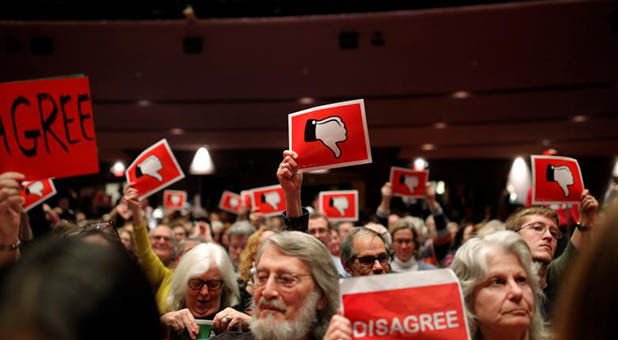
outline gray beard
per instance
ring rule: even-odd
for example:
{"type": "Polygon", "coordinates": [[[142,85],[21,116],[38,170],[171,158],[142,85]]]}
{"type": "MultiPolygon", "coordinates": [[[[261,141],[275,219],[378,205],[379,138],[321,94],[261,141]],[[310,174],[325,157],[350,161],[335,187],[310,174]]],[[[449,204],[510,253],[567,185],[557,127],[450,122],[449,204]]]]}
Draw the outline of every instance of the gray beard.
{"type": "Polygon", "coordinates": [[[294,340],[301,339],[308,335],[312,326],[314,326],[317,320],[317,314],[316,310],[319,293],[314,290],[305,300],[299,315],[296,320],[292,321],[285,320],[281,321],[274,320],[272,315],[262,319],[256,319],[256,313],[252,316],[251,331],[257,340],[294,340]]]}

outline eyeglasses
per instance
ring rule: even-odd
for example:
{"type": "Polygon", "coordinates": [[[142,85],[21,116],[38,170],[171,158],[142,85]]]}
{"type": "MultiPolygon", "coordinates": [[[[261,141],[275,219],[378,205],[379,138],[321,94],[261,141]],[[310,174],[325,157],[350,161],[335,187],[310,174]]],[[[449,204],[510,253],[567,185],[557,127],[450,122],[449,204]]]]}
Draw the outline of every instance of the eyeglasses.
{"type": "Polygon", "coordinates": [[[393,243],[402,244],[411,244],[414,242],[410,239],[395,239],[394,238],[393,243]]]}
{"type": "Polygon", "coordinates": [[[371,268],[374,264],[376,260],[383,266],[385,266],[389,265],[391,258],[391,256],[387,253],[382,253],[376,256],[369,255],[357,257],[355,256],[353,259],[358,261],[361,265],[367,268],[371,268]]]}
{"type": "MultiPolygon", "coordinates": [[[[301,277],[306,276],[312,276],[309,274],[295,274],[288,272],[279,272],[274,274],[274,281],[276,285],[289,289],[293,288],[301,281],[301,277]]],[[[266,285],[270,277],[270,273],[266,271],[258,271],[254,276],[254,284],[257,289],[266,285]]]]}
{"type": "Polygon", "coordinates": [[[552,237],[557,240],[561,238],[562,238],[563,234],[562,233],[558,228],[546,225],[546,224],[538,222],[535,222],[521,227],[520,230],[526,229],[527,228],[532,230],[538,234],[543,235],[549,228],[549,231],[552,237]]]}
{"type": "Polygon", "coordinates": [[[70,229],[64,232],[64,237],[78,237],[85,236],[91,234],[101,233],[111,237],[117,240],[120,240],[120,237],[117,231],[114,227],[112,223],[107,221],[100,221],[102,222],[90,223],[80,227],[70,229]]]}
{"type": "Polygon", "coordinates": [[[209,291],[216,291],[220,289],[223,285],[224,281],[222,280],[209,280],[205,281],[200,279],[190,279],[188,282],[188,286],[192,289],[197,290],[201,290],[204,285],[206,285],[207,286],[209,291]]]}

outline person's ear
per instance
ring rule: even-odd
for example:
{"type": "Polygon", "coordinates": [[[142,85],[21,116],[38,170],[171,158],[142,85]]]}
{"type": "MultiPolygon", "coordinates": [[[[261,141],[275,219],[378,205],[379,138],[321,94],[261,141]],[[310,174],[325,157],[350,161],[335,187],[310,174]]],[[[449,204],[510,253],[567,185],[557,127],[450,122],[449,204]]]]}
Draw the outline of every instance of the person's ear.
{"type": "Polygon", "coordinates": [[[319,311],[323,310],[325,308],[327,301],[326,302],[326,297],[323,291],[320,291],[320,297],[317,302],[316,309],[319,311]]]}

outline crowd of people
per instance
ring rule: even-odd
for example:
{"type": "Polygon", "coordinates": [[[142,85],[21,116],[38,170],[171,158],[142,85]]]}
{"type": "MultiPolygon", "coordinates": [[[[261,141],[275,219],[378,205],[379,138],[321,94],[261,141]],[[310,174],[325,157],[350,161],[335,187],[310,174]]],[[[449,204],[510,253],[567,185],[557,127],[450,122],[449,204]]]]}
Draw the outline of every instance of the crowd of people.
{"type": "MultiPolygon", "coordinates": [[[[258,212],[244,209],[233,222],[222,218],[218,213],[199,210],[170,213],[152,223],[152,210],[133,187],[128,187],[111,212],[94,221],[57,207],[41,206],[54,230],[44,239],[33,239],[21,192],[24,175],[11,172],[0,174],[0,258],[1,270],[0,331],[1,339],[181,339],[198,339],[202,320],[210,320],[216,333],[212,339],[353,340],[352,321],[345,316],[340,295],[340,281],[352,277],[450,268],[460,281],[469,333],[473,339],[612,339],[616,328],[611,320],[618,302],[613,274],[618,268],[618,202],[612,194],[601,204],[585,189],[581,195],[576,224],[563,220],[548,206],[521,207],[505,221],[495,220],[480,224],[459,223],[450,220],[430,185],[425,194],[428,217],[391,213],[392,187],[386,182],[381,190],[381,201],[371,222],[361,225],[350,222],[332,223],[327,216],[301,201],[303,175],[298,168],[296,152],[287,150],[275,173],[285,193],[286,211],[280,216],[266,218],[258,212]]],[[[400,301],[412,307],[415,301],[400,301]]]]}

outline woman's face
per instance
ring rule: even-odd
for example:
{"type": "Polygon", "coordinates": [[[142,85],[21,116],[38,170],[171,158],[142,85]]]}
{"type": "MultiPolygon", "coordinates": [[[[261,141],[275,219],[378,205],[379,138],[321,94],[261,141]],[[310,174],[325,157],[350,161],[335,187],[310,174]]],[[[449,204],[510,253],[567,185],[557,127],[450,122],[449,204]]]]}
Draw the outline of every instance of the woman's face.
{"type": "MultiPolygon", "coordinates": [[[[187,285],[185,294],[186,306],[195,318],[203,318],[219,311],[221,303],[221,298],[223,290],[223,287],[215,291],[210,290],[205,282],[200,289],[193,289],[187,285]]],[[[223,280],[223,277],[218,269],[214,267],[212,267],[204,274],[192,277],[190,278],[204,281],[217,280],[223,280]]]]}
{"type": "Polygon", "coordinates": [[[533,291],[530,285],[528,277],[517,256],[495,247],[488,254],[489,276],[474,289],[473,310],[477,317],[479,328],[482,334],[499,331],[525,331],[529,328],[534,312],[534,304],[533,291]]]}

